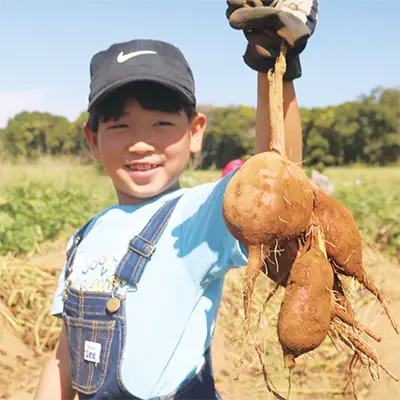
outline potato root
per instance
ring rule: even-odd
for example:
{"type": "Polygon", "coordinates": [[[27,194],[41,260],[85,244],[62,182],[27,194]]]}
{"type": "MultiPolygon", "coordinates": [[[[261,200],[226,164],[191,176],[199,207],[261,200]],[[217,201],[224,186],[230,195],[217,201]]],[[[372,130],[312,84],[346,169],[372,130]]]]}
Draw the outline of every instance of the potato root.
{"type": "Polygon", "coordinates": [[[313,187],[314,197],[314,214],[318,219],[322,227],[325,239],[326,252],[333,265],[338,273],[347,276],[353,277],[374,295],[375,295],[382,305],[396,333],[399,333],[396,321],[391,315],[387,301],[375,285],[368,278],[363,266],[362,253],[362,238],[355,221],[349,210],[338,201],[325,193],[317,187],[313,187]]]}
{"type": "Polygon", "coordinates": [[[245,319],[243,338],[245,338],[250,330],[251,316],[251,302],[256,280],[262,269],[262,248],[273,249],[278,240],[289,240],[299,237],[308,226],[312,211],[313,203],[313,194],[310,182],[303,170],[280,155],[273,152],[264,152],[256,155],[249,159],[233,176],[226,189],[223,204],[223,216],[226,226],[233,236],[246,246],[248,253],[248,262],[245,274],[245,283],[243,287],[243,296],[245,319]]]}
{"type": "Polygon", "coordinates": [[[290,272],[284,296],[278,318],[278,336],[284,355],[285,366],[292,369],[295,365],[295,358],[316,348],[322,343],[329,331],[331,322],[336,318],[357,330],[365,333],[378,342],[382,339],[369,329],[361,324],[354,318],[350,303],[345,295],[339,279],[328,260],[324,243],[323,233],[318,225],[314,225],[316,220],[313,214],[312,218],[313,224],[307,234],[309,236],[308,243],[310,247],[306,249],[307,243],[300,250],[301,255],[296,259],[290,272]],[[338,293],[342,305],[338,302],[338,293]]]}
{"type": "Polygon", "coordinates": [[[292,369],[295,365],[295,358],[318,347],[322,343],[329,331],[331,319],[332,299],[332,289],[334,281],[333,271],[330,264],[322,251],[314,242],[310,249],[304,254],[297,258],[291,270],[278,317],[278,336],[284,355],[285,366],[292,369]]]}
{"type": "Polygon", "coordinates": [[[393,380],[397,382],[399,381],[398,377],[393,374],[388,368],[381,364],[375,352],[363,341],[352,332],[345,328],[341,326],[336,326],[336,331],[340,339],[344,343],[356,353],[361,359],[362,355],[363,355],[372,361],[386,372],[393,380]]]}
{"type": "Polygon", "coordinates": [[[354,312],[352,308],[352,306],[350,302],[346,296],[340,279],[336,272],[334,274],[334,283],[333,288],[334,300],[337,305],[338,306],[347,314],[351,315],[349,316],[354,316],[354,312]]]}
{"type": "Polygon", "coordinates": [[[284,287],[286,287],[286,283],[291,269],[299,253],[299,246],[298,239],[293,239],[291,240],[279,241],[274,248],[263,252],[263,259],[264,261],[262,270],[270,279],[284,287]]]}

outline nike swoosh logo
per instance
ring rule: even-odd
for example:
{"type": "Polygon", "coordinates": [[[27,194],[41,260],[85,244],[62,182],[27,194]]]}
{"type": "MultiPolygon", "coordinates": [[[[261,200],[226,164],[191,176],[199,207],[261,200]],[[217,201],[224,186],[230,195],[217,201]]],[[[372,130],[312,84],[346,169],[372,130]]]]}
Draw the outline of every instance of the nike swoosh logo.
{"type": "Polygon", "coordinates": [[[138,51],[126,54],[125,54],[122,52],[119,53],[117,57],[117,61],[118,63],[122,63],[134,57],[147,54],[158,54],[154,51],[141,50],[143,51],[138,51]]]}

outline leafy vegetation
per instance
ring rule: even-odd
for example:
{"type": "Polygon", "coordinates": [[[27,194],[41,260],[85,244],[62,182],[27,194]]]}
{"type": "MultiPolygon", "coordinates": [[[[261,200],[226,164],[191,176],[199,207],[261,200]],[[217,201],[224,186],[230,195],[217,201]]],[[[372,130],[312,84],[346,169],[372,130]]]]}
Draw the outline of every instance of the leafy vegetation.
{"type": "Polygon", "coordinates": [[[115,201],[115,195],[107,178],[98,175],[92,166],[77,166],[64,160],[43,160],[35,165],[15,165],[10,164],[2,165],[1,172],[3,185],[0,192],[0,253],[23,253],[35,250],[45,241],[54,239],[67,232],[78,227],[102,209],[115,201]]]}
{"type": "Polygon", "coordinates": [[[360,167],[358,168],[332,168],[324,171],[335,184],[336,188],[335,197],[350,210],[363,234],[365,239],[392,258],[396,258],[400,263],[400,194],[399,190],[400,184],[400,178],[399,169],[386,167],[382,168],[360,167]]]}
{"type": "MultiPolygon", "coordinates": [[[[95,165],[81,165],[73,159],[63,158],[44,158],[32,164],[4,163],[1,167],[0,177],[2,184],[0,191],[0,254],[10,253],[19,254],[33,251],[47,240],[52,240],[63,235],[69,235],[90,218],[106,207],[117,202],[111,182],[107,176],[99,175],[95,165]]],[[[397,168],[378,168],[366,167],[342,168],[332,167],[323,171],[335,184],[335,197],[350,209],[366,240],[400,261],[400,194],[398,190],[400,178],[397,168]]],[[[187,171],[181,177],[182,186],[189,187],[202,183],[219,180],[221,174],[221,170],[187,171]]]]}

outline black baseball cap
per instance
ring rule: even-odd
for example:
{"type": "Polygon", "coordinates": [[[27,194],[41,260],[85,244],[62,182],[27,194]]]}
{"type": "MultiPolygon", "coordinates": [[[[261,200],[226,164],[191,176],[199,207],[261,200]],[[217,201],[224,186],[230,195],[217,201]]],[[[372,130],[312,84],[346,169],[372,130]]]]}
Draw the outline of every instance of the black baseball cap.
{"type": "Polygon", "coordinates": [[[172,44],[166,42],[146,39],[139,39],[126,42],[114,44],[107,49],[96,54],[92,57],[90,65],[90,89],[88,111],[96,103],[114,90],[126,84],[139,81],[149,81],[161,84],[174,90],[181,95],[185,103],[196,105],[194,77],[191,68],[180,50],[172,44]]]}

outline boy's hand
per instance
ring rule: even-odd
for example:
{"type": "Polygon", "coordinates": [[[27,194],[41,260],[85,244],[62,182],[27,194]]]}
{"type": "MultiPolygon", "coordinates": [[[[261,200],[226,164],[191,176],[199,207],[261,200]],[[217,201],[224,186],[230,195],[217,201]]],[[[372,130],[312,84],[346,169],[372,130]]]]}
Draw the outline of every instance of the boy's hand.
{"type": "Polygon", "coordinates": [[[243,31],[249,43],[244,56],[245,63],[251,68],[260,72],[265,72],[274,66],[276,58],[279,54],[282,37],[289,45],[287,56],[287,69],[284,79],[291,80],[301,77],[301,68],[299,56],[306,46],[307,41],[314,31],[317,22],[318,0],[227,0],[228,6],[226,14],[230,24],[234,29],[239,29],[243,31]]]}

